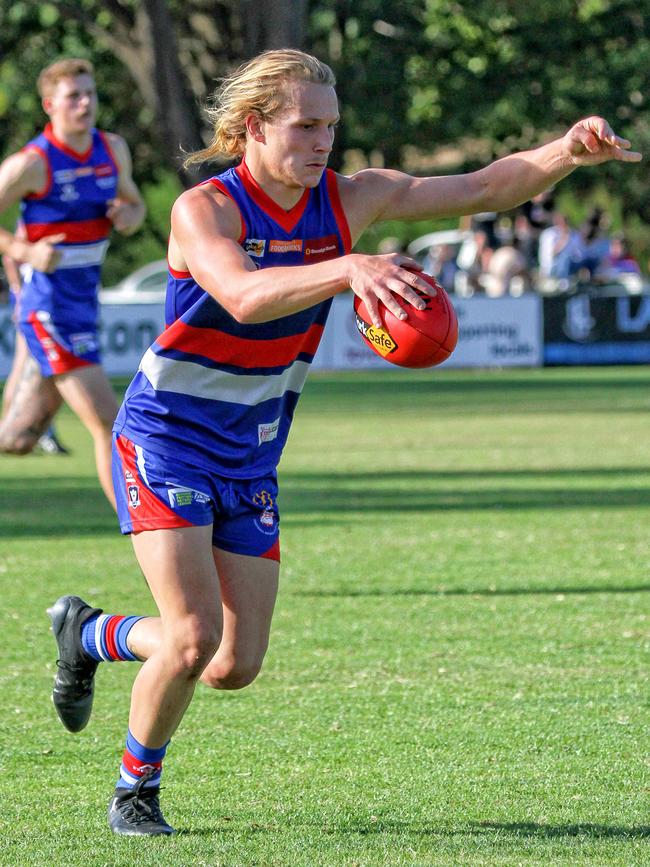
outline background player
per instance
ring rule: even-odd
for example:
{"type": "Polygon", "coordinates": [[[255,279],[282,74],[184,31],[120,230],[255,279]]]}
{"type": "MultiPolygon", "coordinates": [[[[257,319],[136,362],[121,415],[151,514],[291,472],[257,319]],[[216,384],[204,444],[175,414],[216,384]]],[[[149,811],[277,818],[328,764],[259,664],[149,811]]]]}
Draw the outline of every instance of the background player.
{"type": "Polygon", "coordinates": [[[160,613],[160,618],[106,615],[73,596],[62,597],[49,609],[60,657],[53,698],[61,720],[72,732],[84,728],[91,712],[93,675],[100,660],[144,659],[133,686],[129,727],[118,785],[109,807],[109,822],[115,833],[155,835],[173,833],[161,814],[158,797],[163,759],[170,739],[182,719],[199,679],[216,689],[240,689],[256,678],[266,651],[279,577],[279,541],[276,470],[299,395],[334,295],[350,288],[363,299],[376,325],[380,302],[403,319],[402,303],[424,306],[415,290],[435,291],[412,270],[416,262],[399,253],[373,256],[351,253],[352,245],[370,224],[385,219],[413,220],[491,211],[506,211],[564,178],[578,166],[640,159],[601,117],[580,121],[561,138],[535,150],[508,156],[473,174],[418,179],[396,171],[369,169],[346,178],[326,169],[339,113],[332,72],[325,64],[298,51],[270,51],[250,61],[223,84],[214,113],[214,140],[192,159],[200,162],[220,155],[244,157],[240,165],[182,194],[173,208],[168,289],[178,317],[146,353],[115,424],[114,477],[122,532],[131,532],[136,554],[160,613]]]}
{"type": "Polygon", "coordinates": [[[56,392],[73,410],[93,436],[98,477],[108,500],[115,505],[110,476],[110,431],[117,409],[114,393],[100,363],[97,329],[98,308],[97,291],[111,227],[128,236],[141,225],[146,208],[131,175],[131,161],[128,148],[122,137],[95,129],[97,98],[92,65],[83,59],[64,59],[49,66],[39,75],[38,88],[44,110],[50,119],[43,133],[0,164],[0,213],[20,200],[25,239],[0,229],[0,252],[24,264],[18,324],[33,360],[23,364],[10,405],[0,424],[0,451],[24,455],[32,449],[48,425],[56,392]]]}
{"type": "MultiPolygon", "coordinates": [[[[38,446],[45,454],[67,454],[68,450],[61,444],[55,430],[52,419],[62,403],[62,399],[51,380],[42,378],[37,364],[30,354],[25,339],[17,327],[14,334],[14,350],[11,369],[5,382],[2,394],[2,410],[0,418],[4,417],[9,411],[18,384],[23,381],[28,389],[31,377],[37,377],[41,382],[41,386],[36,392],[32,391],[32,398],[40,400],[43,420],[50,420],[47,428],[38,440],[38,446]],[[31,366],[31,374],[23,370],[26,364],[31,366]]],[[[19,315],[18,307],[22,282],[19,264],[5,254],[2,258],[2,265],[9,289],[11,302],[13,306],[13,322],[17,323],[19,315]]],[[[24,237],[24,230],[20,223],[16,230],[17,237],[24,237]]]]}

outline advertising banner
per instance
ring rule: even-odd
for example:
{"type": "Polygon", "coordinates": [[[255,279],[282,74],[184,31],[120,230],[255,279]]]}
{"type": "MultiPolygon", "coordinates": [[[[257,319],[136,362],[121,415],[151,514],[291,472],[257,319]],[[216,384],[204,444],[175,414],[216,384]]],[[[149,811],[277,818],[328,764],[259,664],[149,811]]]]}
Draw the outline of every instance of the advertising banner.
{"type": "MultiPolygon", "coordinates": [[[[100,342],[104,367],[110,376],[131,376],[136,371],[141,358],[145,351],[164,327],[164,304],[150,304],[105,304],[100,307],[100,342]]],[[[11,308],[7,306],[0,306],[0,379],[6,378],[10,369],[13,354],[15,330],[11,317],[11,308]]]]}
{"type": "Polygon", "coordinates": [[[583,293],[568,297],[544,299],[544,364],[549,365],[581,365],[644,364],[650,362],[650,296],[645,295],[614,297],[600,297],[583,293]]]}
{"type": "MultiPolygon", "coordinates": [[[[454,355],[440,367],[492,367],[537,366],[542,362],[541,298],[532,295],[519,298],[488,299],[484,298],[452,299],[459,319],[459,341],[454,355]]],[[[162,304],[103,304],[100,313],[100,340],[104,367],[109,375],[130,376],[136,371],[144,351],[162,330],[164,325],[164,309],[162,304]]],[[[346,293],[333,299],[331,314],[314,362],[314,368],[324,370],[374,369],[397,369],[371,351],[363,342],[357,331],[351,293],[346,293]]],[[[4,379],[9,371],[13,354],[14,332],[10,307],[0,307],[0,379],[4,379]]]]}
{"type": "MultiPolygon", "coordinates": [[[[519,298],[452,298],[459,322],[459,341],[455,352],[441,367],[451,368],[488,367],[541,366],[543,354],[541,297],[534,295],[526,295],[519,298]]],[[[346,293],[334,298],[329,320],[314,362],[314,368],[333,370],[362,368],[397,369],[370,350],[362,341],[356,326],[351,293],[346,293]]]]}

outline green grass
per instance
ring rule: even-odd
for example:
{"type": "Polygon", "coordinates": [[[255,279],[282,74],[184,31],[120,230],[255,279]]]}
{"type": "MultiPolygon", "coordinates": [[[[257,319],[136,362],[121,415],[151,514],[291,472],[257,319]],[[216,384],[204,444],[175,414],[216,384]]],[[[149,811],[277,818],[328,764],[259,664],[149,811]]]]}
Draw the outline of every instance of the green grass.
{"type": "Polygon", "coordinates": [[[73,457],[0,458],[0,576],[4,593],[0,617],[0,688],[4,710],[0,724],[0,865],[332,865],[649,865],[648,678],[650,639],[650,459],[648,448],[650,369],[616,369],[313,375],[305,391],[281,468],[283,571],[270,651],[258,682],[242,692],[217,694],[200,687],[167,756],[163,796],[165,815],[182,833],[169,840],[121,840],[108,834],[104,809],[118,771],[134,668],[126,663],[100,667],[94,719],[78,737],[62,731],[49,700],[55,652],[44,609],[59,594],[73,591],[116,613],[152,613],[151,599],[95,480],[89,439],[67,412],[61,416],[60,429],[73,457]]]}

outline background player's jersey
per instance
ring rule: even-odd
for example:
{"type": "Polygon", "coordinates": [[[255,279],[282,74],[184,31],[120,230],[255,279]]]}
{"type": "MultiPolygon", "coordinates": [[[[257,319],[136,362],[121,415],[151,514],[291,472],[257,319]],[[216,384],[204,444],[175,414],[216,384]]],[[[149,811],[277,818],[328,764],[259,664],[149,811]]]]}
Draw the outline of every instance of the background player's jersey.
{"type": "Polygon", "coordinates": [[[108,238],[112,225],[106,214],[108,201],[117,195],[118,169],[105,133],[93,129],[91,147],[84,153],[78,153],[56,139],[49,124],[41,134],[26,145],[26,149],[36,150],[46,163],[48,180],[45,189],[27,197],[21,202],[21,216],[27,239],[32,243],[50,235],[65,233],[65,241],[57,246],[63,256],[55,272],[47,274],[26,268],[21,296],[21,316],[24,321],[35,310],[48,312],[54,324],[73,323],[78,330],[95,328],[97,319],[97,294],[101,268],[108,246],[108,238]]]}
{"type": "MultiPolygon", "coordinates": [[[[288,434],[294,410],[323,331],[332,299],[293,314],[262,324],[240,324],[186,272],[170,271],[166,315],[172,322],[144,356],[138,372],[128,390],[114,428],[135,443],[173,459],[178,457],[227,477],[252,478],[267,475],[275,470],[288,434]]],[[[306,190],[298,203],[287,213],[266,195],[243,164],[208,181],[233,200],[240,210],[242,228],[239,243],[260,269],[278,266],[310,264],[344,255],[351,247],[348,226],[339,199],[335,173],[327,170],[316,188],[306,190]]]]}

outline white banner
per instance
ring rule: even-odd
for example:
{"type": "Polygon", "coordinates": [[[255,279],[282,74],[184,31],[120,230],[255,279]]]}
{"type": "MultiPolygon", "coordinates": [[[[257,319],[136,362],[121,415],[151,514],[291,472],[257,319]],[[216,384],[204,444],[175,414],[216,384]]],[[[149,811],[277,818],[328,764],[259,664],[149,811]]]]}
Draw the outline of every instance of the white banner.
{"type": "MultiPolygon", "coordinates": [[[[541,366],[543,357],[543,326],[541,297],[532,294],[516,298],[491,299],[480,297],[463,299],[451,297],[459,319],[459,342],[453,354],[441,367],[457,368],[488,367],[541,366]]],[[[395,367],[371,351],[362,340],[356,327],[351,293],[346,293],[334,298],[329,320],[313,365],[316,369],[329,370],[364,368],[389,369],[395,367]]]]}
{"type": "MultiPolygon", "coordinates": [[[[103,304],[100,309],[100,327],[99,331],[103,365],[109,375],[133,376],[145,351],[163,329],[164,325],[164,304],[148,304],[103,304]]],[[[11,317],[11,308],[7,306],[0,306],[0,380],[8,375],[13,355],[15,329],[11,317]]]]}
{"type": "MultiPolygon", "coordinates": [[[[451,358],[441,366],[450,368],[483,367],[541,366],[543,357],[543,330],[541,298],[535,295],[527,295],[520,298],[488,299],[484,298],[452,299],[459,319],[459,343],[451,358]]],[[[133,376],[145,351],[164,327],[164,304],[144,304],[105,304],[101,306],[100,323],[100,341],[104,366],[109,375],[133,376]]],[[[314,369],[327,370],[366,369],[396,369],[373,352],[363,342],[356,328],[351,293],[334,298],[329,320],[313,365],[314,369]]],[[[10,307],[0,306],[0,380],[8,375],[13,354],[14,332],[10,307]]]]}

